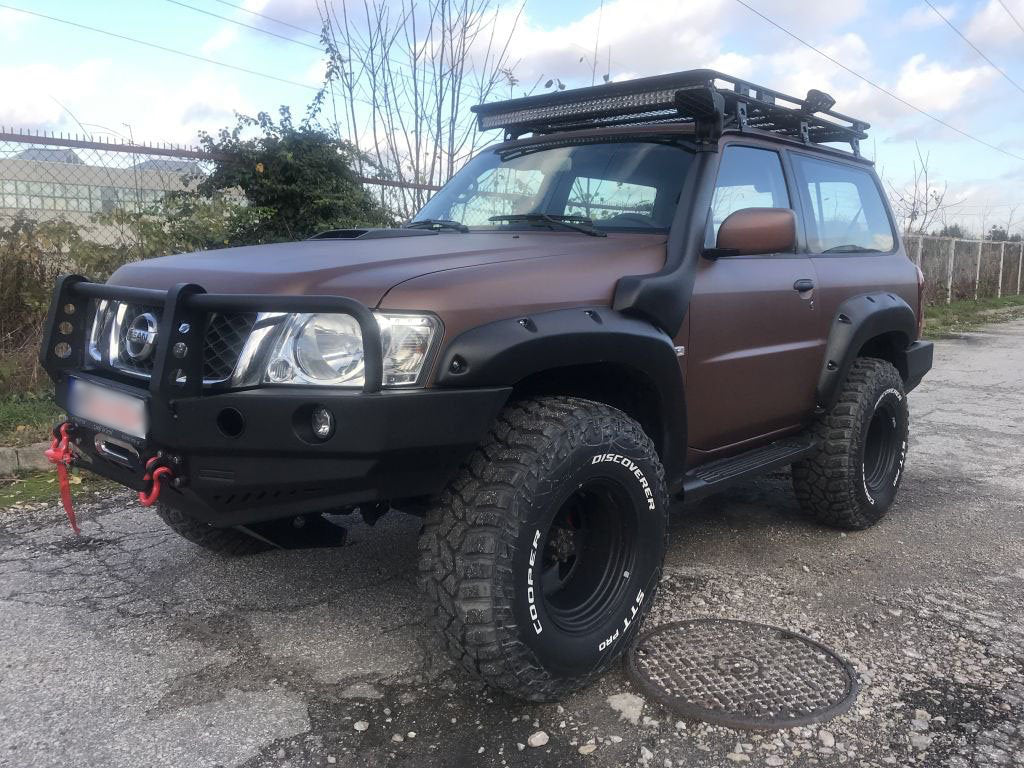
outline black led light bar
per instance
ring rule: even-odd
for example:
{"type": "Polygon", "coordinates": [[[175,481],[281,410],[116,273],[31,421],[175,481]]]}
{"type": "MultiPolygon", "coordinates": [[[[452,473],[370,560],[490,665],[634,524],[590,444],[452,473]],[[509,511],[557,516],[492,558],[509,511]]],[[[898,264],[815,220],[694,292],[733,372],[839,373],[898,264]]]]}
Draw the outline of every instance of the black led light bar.
{"type": "Polygon", "coordinates": [[[855,154],[859,152],[859,142],[866,138],[867,123],[833,111],[834,99],[821,91],[811,90],[803,100],[711,70],[700,69],[474,106],[480,130],[503,128],[509,140],[528,133],[547,134],[570,130],[637,123],[694,122],[698,139],[714,139],[725,127],[768,131],[807,143],[848,142],[855,154]]]}

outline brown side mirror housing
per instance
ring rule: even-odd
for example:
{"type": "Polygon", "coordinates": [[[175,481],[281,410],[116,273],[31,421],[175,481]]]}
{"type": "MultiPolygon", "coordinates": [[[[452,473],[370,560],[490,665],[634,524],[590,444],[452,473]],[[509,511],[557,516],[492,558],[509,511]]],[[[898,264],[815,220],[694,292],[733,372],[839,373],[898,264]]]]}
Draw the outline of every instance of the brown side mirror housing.
{"type": "Polygon", "coordinates": [[[715,249],[707,254],[712,257],[731,255],[745,255],[788,252],[792,252],[796,245],[796,227],[795,216],[792,210],[780,208],[745,208],[733,212],[722,223],[719,230],[715,249]]]}

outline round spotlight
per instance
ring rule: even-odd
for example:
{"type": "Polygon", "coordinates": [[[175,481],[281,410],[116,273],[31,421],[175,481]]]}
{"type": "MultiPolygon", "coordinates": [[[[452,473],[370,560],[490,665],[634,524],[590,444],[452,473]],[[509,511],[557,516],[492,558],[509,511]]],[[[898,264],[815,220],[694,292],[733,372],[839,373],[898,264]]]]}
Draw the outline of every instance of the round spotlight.
{"type": "Polygon", "coordinates": [[[311,425],[312,431],[315,437],[320,440],[326,440],[332,436],[335,428],[333,415],[327,408],[318,405],[313,408],[311,419],[311,425]]]}

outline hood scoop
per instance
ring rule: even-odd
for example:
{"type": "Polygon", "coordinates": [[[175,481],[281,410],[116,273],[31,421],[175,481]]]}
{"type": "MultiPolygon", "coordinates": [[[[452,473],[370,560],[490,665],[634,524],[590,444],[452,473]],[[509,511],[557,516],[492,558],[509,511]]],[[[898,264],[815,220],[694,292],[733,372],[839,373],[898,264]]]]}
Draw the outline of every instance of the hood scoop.
{"type": "Polygon", "coordinates": [[[335,229],[316,234],[308,239],[313,240],[334,240],[338,239],[369,240],[431,235],[436,235],[438,231],[429,229],[379,228],[367,228],[365,229],[335,229]]]}

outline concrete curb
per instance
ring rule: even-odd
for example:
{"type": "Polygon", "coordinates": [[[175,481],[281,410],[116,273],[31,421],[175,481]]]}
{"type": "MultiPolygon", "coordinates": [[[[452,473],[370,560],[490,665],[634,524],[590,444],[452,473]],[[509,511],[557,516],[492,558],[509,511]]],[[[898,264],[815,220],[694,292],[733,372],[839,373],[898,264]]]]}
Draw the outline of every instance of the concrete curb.
{"type": "Polygon", "coordinates": [[[12,477],[18,472],[36,471],[48,469],[51,465],[43,454],[50,444],[46,442],[40,442],[21,447],[0,447],[0,478],[12,477]]]}

